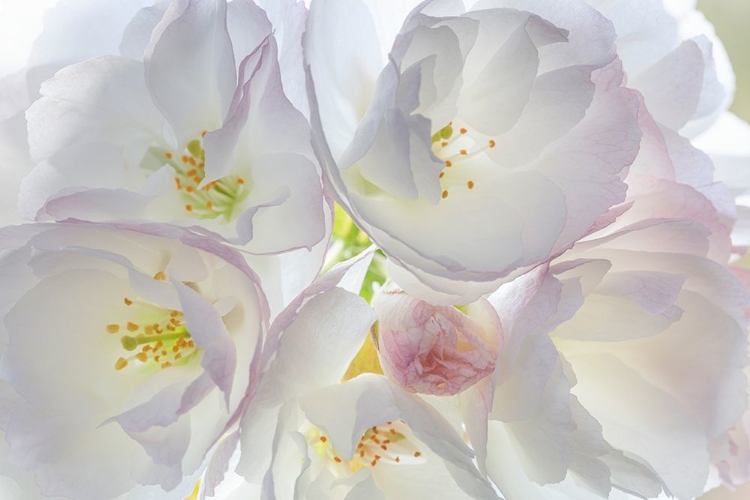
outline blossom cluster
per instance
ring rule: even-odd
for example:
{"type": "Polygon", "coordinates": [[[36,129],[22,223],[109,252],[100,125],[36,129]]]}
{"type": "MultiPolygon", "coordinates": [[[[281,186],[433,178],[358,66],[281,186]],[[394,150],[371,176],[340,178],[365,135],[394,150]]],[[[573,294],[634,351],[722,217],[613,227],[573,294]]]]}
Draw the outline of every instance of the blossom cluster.
{"type": "Polygon", "coordinates": [[[59,0],[47,13],[25,68],[0,78],[0,498],[4,500],[567,500],[675,498],[717,500],[745,498],[750,478],[748,323],[750,316],[750,126],[729,112],[735,83],[728,57],[711,26],[688,0],[59,0]]]}

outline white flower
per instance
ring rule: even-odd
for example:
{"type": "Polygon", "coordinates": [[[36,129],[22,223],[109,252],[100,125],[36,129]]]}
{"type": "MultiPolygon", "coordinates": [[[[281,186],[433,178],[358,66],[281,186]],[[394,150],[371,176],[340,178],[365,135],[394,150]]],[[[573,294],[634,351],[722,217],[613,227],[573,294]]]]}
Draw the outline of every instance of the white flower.
{"type": "Polygon", "coordinates": [[[450,424],[422,400],[404,391],[384,377],[356,363],[367,351],[367,334],[375,316],[365,301],[348,290],[358,290],[370,259],[367,252],[353,261],[340,265],[321,277],[276,320],[269,331],[269,345],[274,355],[241,421],[239,473],[252,483],[261,485],[266,498],[452,498],[498,498],[489,484],[481,478],[471,461],[473,454],[450,424]]]}
{"type": "MultiPolygon", "coordinates": [[[[274,28],[263,10],[248,0],[236,0],[228,5],[224,0],[176,0],[139,11],[125,31],[121,47],[123,55],[96,58],[65,68],[41,87],[42,98],[28,110],[30,156],[36,167],[22,185],[21,203],[26,216],[37,218],[107,220],[140,219],[203,226],[257,253],[271,253],[312,246],[324,237],[324,202],[318,173],[312,159],[307,121],[285,96],[274,28]]],[[[283,43],[294,47],[294,30],[301,27],[306,10],[289,0],[283,43]]]]}
{"type": "Polygon", "coordinates": [[[27,225],[3,229],[0,272],[6,279],[0,298],[3,417],[0,424],[9,447],[9,463],[30,472],[42,495],[79,499],[144,498],[148,485],[174,491],[176,497],[185,498],[196,484],[182,479],[200,471],[206,454],[223,434],[254,383],[268,321],[268,309],[258,279],[238,252],[182,229],[157,225],[121,226],[80,223],[27,225]]]}
{"type": "Polygon", "coordinates": [[[636,156],[640,135],[636,122],[637,96],[621,87],[623,76],[614,57],[615,30],[601,14],[579,2],[566,0],[542,15],[505,7],[505,2],[484,1],[466,13],[460,2],[426,2],[407,16],[399,2],[318,0],[312,3],[306,38],[306,59],[309,66],[313,132],[316,151],[341,204],[396,265],[391,277],[410,294],[420,289],[410,273],[434,290],[444,293],[443,303],[466,303],[563,250],[582,237],[610,207],[624,200],[623,172],[636,156]]]}

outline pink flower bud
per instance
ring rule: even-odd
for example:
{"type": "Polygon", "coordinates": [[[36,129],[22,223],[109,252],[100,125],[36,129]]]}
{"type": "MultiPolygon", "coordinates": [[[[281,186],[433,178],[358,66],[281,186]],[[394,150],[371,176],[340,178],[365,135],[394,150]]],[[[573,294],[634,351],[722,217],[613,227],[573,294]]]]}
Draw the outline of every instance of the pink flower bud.
{"type": "Polygon", "coordinates": [[[434,306],[426,302],[412,298],[403,291],[394,287],[385,287],[372,303],[379,319],[378,342],[381,363],[385,373],[405,389],[420,393],[435,395],[454,395],[468,388],[493,372],[502,340],[502,327],[496,313],[487,301],[483,299],[467,307],[466,314],[451,306],[434,306]]]}

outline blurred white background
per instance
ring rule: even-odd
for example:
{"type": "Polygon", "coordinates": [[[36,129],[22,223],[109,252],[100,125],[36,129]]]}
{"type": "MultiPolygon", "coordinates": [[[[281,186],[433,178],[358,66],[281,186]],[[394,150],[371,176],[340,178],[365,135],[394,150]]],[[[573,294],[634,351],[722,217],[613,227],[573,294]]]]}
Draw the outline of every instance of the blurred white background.
{"type": "Polygon", "coordinates": [[[737,93],[734,105],[732,110],[746,120],[750,122],[750,0],[698,0],[698,6],[715,26],[718,35],[725,44],[737,76],[737,93]]]}

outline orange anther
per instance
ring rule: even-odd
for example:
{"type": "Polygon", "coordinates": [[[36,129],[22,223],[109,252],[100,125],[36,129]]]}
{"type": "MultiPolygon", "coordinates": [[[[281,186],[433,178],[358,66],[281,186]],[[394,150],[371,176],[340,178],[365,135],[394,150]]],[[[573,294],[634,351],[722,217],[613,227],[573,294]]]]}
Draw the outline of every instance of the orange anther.
{"type": "Polygon", "coordinates": [[[208,131],[207,130],[203,130],[201,133],[201,136],[202,138],[205,137],[208,131]]]}
{"type": "Polygon", "coordinates": [[[467,186],[469,189],[473,189],[475,184],[474,183],[474,182],[470,180],[467,182],[467,186]]]}
{"type": "Polygon", "coordinates": [[[467,151],[468,150],[460,150],[460,154],[464,156],[466,156],[468,154],[467,151]]]}
{"type": "Polygon", "coordinates": [[[494,148],[496,145],[496,141],[491,139],[490,141],[489,139],[489,146],[490,148],[494,148]]]}
{"type": "Polygon", "coordinates": [[[166,279],[166,275],[163,271],[159,271],[152,277],[156,280],[164,280],[166,279]]]}
{"type": "Polygon", "coordinates": [[[131,322],[128,322],[127,324],[127,328],[130,332],[134,332],[138,330],[139,328],[139,326],[138,325],[131,322]]]}
{"type": "Polygon", "coordinates": [[[421,456],[421,453],[418,451],[417,450],[414,454],[414,457],[418,457],[417,458],[421,456]]]}
{"type": "Polygon", "coordinates": [[[211,209],[213,208],[213,205],[212,201],[208,201],[206,205],[206,208],[211,209]]]}
{"type": "Polygon", "coordinates": [[[396,463],[399,463],[400,461],[400,457],[396,457],[395,460],[396,463]]]}
{"type": "Polygon", "coordinates": [[[337,463],[341,463],[342,461],[343,460],[339,457],[338,456],[334,457],[334,459],[337,463]]]}
{"type": "Polygon", "coordinates": [[[193,186],[188,186],[187,185],[186,190],[188,193],[192,193],[194,190],[193,186]]]}
{"type": "Polygon", "coordinates": [[[465,134],[467,133],[467,129],[465,128],[461,128],[460,131],[461,134],[465,134]]]}
{"type": "Polygon", "coordinates": [[[165,152],[165,155],[167,159],[171,159],[173,158],[173,154],[170,152],[165,152]]]}
{"type": "Polygon", "coordinates": [[[133,302],[129,299],[127,298],[128,297],[124,298],[124,301],[125,305],[129,306],[132,305],[133,302]]]}
{"type": "Polygon", "coordinates": [[[186,176],[190,177],[196,175],[197,171],[196,169],[190,169],[186,174],[186,176]]]}
{"type": "Polygon", "coordinates": [[[196,165],[196,161],[194,157],[189,157],[188,161],[189,161],[190,164],[194,166],[196,165]]]}
{"type": "Polygon", "coordinates": [[[171,367],[172,365],[173,364],[168,361],[161,364],[161,368],[164,369],[171,367]]]}
{"type": "Polygon", "coordinates": [[[441,195],[442,198],[445,199],[447,198],[449,193],[448,192],[447,190],[444,190],[441,195]]]}
{"type": "Polygon", "coordinates": [[[107,325],[106,329],[108,333],[113,334],[118,332],[120,328],[120,326],[116,324],[109,324],[111,325],[107,325]]]}
{"type": "Polygon", "coordinates": [[[183,356],[179,353],[174,356],[175,361],[181,359],[182,357],[183,356]]]}
{"type": "Polygon", "coordinates": [[[452,163],[453,162],[445,160],[447,161],[445,161],[445,166],[449,168],[452,167],[452,163]]]}
{"type": "Polygon", "coordinates": [[[441,143],[441,146],[444,147],[448,146],[449,143],[446,141],[445,141],[441,143]]]}
{"type": "Polygon", "coordinates": [[[445,175],[444,172],[442,172],[439,174],[439,178],[442,179],[444,176],[445,175]]]}
{"type": "Polygon", "coordinates": [[[187,163],[188,161],[188,157],[185,155],[183,155],[181,159],[183,161],[181,162],[187,163]]]}
{"type": "Polygon", "coordinates": [[[128,361],[124,358],[120,357],[115,364],[115,369],[119,371],[123,369],[128,365],[128,361]]]}
{"type": "Polygon", "coordinates": [[[137,360],[145,363],[148,359],[148,355],[146,353],[142,352],[139,353],[135,355],[137,360]]]}
{"type": "Polygon", "coordinates": [[[237,182],[237,184],[243,185],[245,183],[244,179],[240,178],[238,178],[236,182],[237,182]]]}
{"type": "Polygon", "coordinates": [[[186,211],[190,212],[191,211],[193,210],[193,207],[189,204],[188,203],[185,207],[186,211]]]}
{"type": "Polygon", "coordinates": [[[327,437],[325,436],[320,436],[320,441],[324,443],[327,442],[327,437]]]}
{"type": "Polygon", "coordinates": [[[174,317],[178,316],[179,312],[177,311],[172,311],[170,314],[170,316],[174,318],[174,317]]]}

